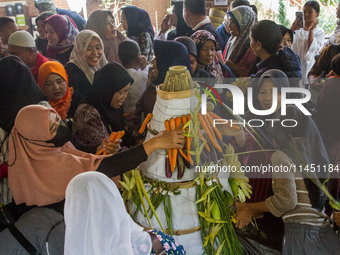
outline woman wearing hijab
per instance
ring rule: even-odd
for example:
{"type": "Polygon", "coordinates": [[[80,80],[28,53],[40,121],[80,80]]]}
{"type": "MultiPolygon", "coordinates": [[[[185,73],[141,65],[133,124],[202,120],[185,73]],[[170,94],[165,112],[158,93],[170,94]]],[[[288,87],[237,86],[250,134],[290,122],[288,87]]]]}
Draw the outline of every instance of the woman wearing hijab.
{"type": "Polygon", "coordinates": [[[139,100],[136,105],[136,110],[135,115],[140,121],[143,113],[146,117],[148,113],[152,113],[154,105],[155,105],[157,92],[155,86],[162,84],[165,78],[167,72],[171,66],[181,65],[187,67],[191,74],[191,68],[188,51],[184,45],[178,42],[172,41],[155,40],[154,43],[155,58],[151,62],[153,66],[149,68],[149,79],[151,83],[144,92],[139,100]]]}
{"type": "Polygon", "coordinates": [[[73,138],[77,148],[89,152],[94,153],[97,151],[97,147],[101,145],[103,139],[110,136],[111,132],[115,132],[123,130],[127,131],[123,138],[123,144],[129,146],[134,144],[133,138],[128,130],[126,130],[123,115],[123,104],[128,94],[128,91],[133,81],[132,77],[128,73],[126,69],[118,63],[113,62],[108,64],[107,64],[95,73],[93,84],[83,103],[79,105],[74,117],[73,128],[73,138]]]}
{"type": "Polygon", "coordinates": [[[71,104],[73,92],[73,88],[68,87],[68,77],[65,69],[61,63],[54,61],[50,61],[45,63],[39,68],[38,79],[38,85],[47,97],[50,104],[57,112],[63,121],[66,121],[66,117],[73,117],[75,111],[74,107],[69,111],[71,104]]]}
{"type": "Polygon", "coordinates": [[[43,206],[51,205],[50,207],[55,209],[63,214],[63,201],[65,197],[66,188],[71,179],[80,173],[88,171],[99,171],[111,178],[134,168],[147,159],[148,155],[154,151],[161,148],[180,148],[184,138],[181,131],[169,132],[164,132],[155,138],[128,150],[126,150],[114,155],[95,155],[75,149],[70,141],[71,135],[69,129],[62,125],[61,119],[54,109],[38,105],[32,105],[21,109],[16,118],[9,142],[9,182],[15,203],[20,204],[43,206]]]}
{"type": "Polygon", "coordinates": [[[173,238],[158,230],[145,231],[133,221],[127,212],[122,198],[119,191],[109,178],[104,175],[97,172],[87,172],[79,175],[72,179],[68,186],[66,191],[65,210],[65,222],[67,226],[65,236],[65,253],[70,255],[81,254],[85,255],[94,254],[141,255],[161,254],[162,250],[165,254],[174,254],[179,255],[186,254],[182,246],[177,244],[173,238]],[[155,243],[159,245],[159,251],[155,252],[155,243]]]}
{"type": "Polygon", "coordinates": [[[250,33],[250,29],[256,19],[256,15],[250,7],[246,6],[237,7],[226,13],[225,22],[232,37],[229,39],[223,55],[226,64],[232,71],[236,77],[248,77],[251,66],[255,65],[256,57],[250,46],[250,41],[249,37],[250,33]]]}
{"type": "Polygon", "coordinates": [[[196,44],[198,55],[198,64],[199,68],[205,70],[215,77],[221,81],[224,78],[234,78],[234,76],[230,69],[225,65],[220,62],[217,57],[216,52],[217,42],[214,36],[209,32],[205,30],[200,30],[196,32],[190,37],[196,44]]]}
{"type": "Polygon", "coordinates": [[[29,104],[36,104],[47,99],[37,85],[30,71],[21,59],[15,56],[9,56],[0,60],[0,75],[2,80],[0,88],[0,163],[3,174],[2,178],[0,180],[0,203],[5,204],[10,203],[12,198],[7,185],[7,167],[6,163],[8,160],[8,137],[14,124],[15,117],[20,109],[29,104]]]}
{"type": "Polygon", "coordinates": [[[69,58],[73,48],[73,43],[76,36],[79,32],[73,20],[71,20],[68,16],[55,14],[51,16],[44,21],[45,27],[45,31],[48,42],[48,45],[46,53],[46,57],[57,60],[64,65],[69,61],[69,58]]]}
{"type": "Polygon", "coordinates": [[[48,42],[48,41],[45,34],[44,21],[49,17],[53,15],[55,13],[47,11],[42,13],[37,17],[35,21],[39,35],[35,40],[36,45],[37,49],[41,54],[45,56],[47,48],[48,42]]]}
{"type": "MultiPolygon", "coordinates": [[[[276,217],[282,217],[285,224],[285,234],[283,244],[283,254],[292,254],[295,249],[301,254],[335,254],[327,252],[328,248],[323,247],[324,238],[333,240],[328,217],[322,212],[325,202],[325,196],[322,192],[309,178],[320,178],[314,174],[310,175],[302,171],[282,173],[274,171],[266,177],[273,179],[273,183],[267,181],[271,179],[256,180],[255,185],[251,182],[253,189],[254,197],[250,203],[236,203],[237,210],[236,215],[236,227],[241,228],[249,223],[252,216],[256,217],[265,213],[263,218],[257,222],[268,237],[271,245],[281,243],[280,232],[278,222],[268,215],[269,212],[276,217]],[[301,240],[306,236],[312,237],[310,245],[301,240]],[[320,253],[302,251],[313,250],[314,249],[320,253]],[[320,244],[320,248],[315,247],[309,248],[316,244],[320,244]],[[265,190],[268,185],[272,186],[269,191],[265,190]],[[312,231],[321,231],[315,236],[312,231]],[[321,237],[321,232],[325,233],[325,237],[321,237]]],[[[272,166],[285,166],[290,170],[293,164],[297,166],[306,164],[329,165],[328,156],[317,127],[311,117],[303,114],[296,106],[287,106],[286,115],[281,115],[281,88],[290,87],[287,76],[282,71],[274,69],[266,72],[260,77],[258,90],[254,90],[260,104],[254,107],[260,110],[270,110],[274,113],[262,117],[248,112],[244,118],[248,121],[254,119],[279,119],[273,124],[264,121],[264,126],[255,129],[259,134],[267,148],[273,148],[274,153],[262,152],[243,156],[242,160],[244,165],[260,165],[258,155],[263,154],[262,158],[266,157],[266,161],[260,162],[264,165],[271,163],[272,166]],[[286,119],[294,119],[298,125],[289,127],[279,124],[286,119]],[[277,88],[277,101],[274,94],[273,88],[277,88]]],[[[235,136],[236,144],[248,150],[252,150],[258,147],[251,136],[242,130],[235,136]]],[[[226,135],[229,128],[223,125],[223,131],[226,135]]]]}
{"type": "Polygon", "coordinates": [[[104,46],[102,41],[98,34],[93,31],[89,30],[82,30],[76,37],[74,43],[74,47],[71,53],[70,60],[66,65],[65,69],[67,73],[69,81],[69,86],[74,89],[74,94],[72,98],[72,112],[74,113],[81,101],[86,95],[92,86],[93,81],[95,72],[104,66],[107,62],[104,53],[104,46]]]}
{"type": "Polygon", "coordinates": [[[185,36],[181,36],[176,38],[173,40],[181,43],[187,48],[189,54],[190,62],[192,73],[192,78],[215,78],[215,77],[206,71],[199,68],[198,65],[197,50],[195,42],[189,37],[185,36]]]}
{"type": "MultiPolygon", "coordinates": [[[[327,79],[323,85],[317,100],[317,121],[316,121],[327,150],[331,164],[340,167],[340,133],[339,135],[340,119],[338,113],[340,109],[339,99],[340,93],[339,79],[340,77],[340,54],[337,54],[332,60],[330,65],[332,70],[331,76],[327,79]]],[[[334,171],[328,183],[328,189],[335,199],[339,199],[340,193],[340,184],[339,173],[336,171],[334,171]]],[[[332,212],[332,208],[326,204],[326,212],[329,216],[332,212]]]]}
{"type": "Polygon", "coordinates": [[[126,29],[127,35],[130,39],[135,40],[139,44],[141,51],[142,55],[144,55],[147,59],[149,63],[153,59],[153,46],[154,32],[152,24],[148,13],[144,10],[140,8],[133,6],[126,6],[121,9],[121,22],[125,31],[126,29]]]}
{"type": "Polygon", "coordinates": [[[107,10],[94,10],[90,15],[85,25],[85,29],[91,30],[97,33],[103,42],[104,46],[103,48],[105,56],[108,62],[120,62],[118,55],[118,50],[119,44],[127,38],[117,29],[114,18],[111,11],[107,10]]]}

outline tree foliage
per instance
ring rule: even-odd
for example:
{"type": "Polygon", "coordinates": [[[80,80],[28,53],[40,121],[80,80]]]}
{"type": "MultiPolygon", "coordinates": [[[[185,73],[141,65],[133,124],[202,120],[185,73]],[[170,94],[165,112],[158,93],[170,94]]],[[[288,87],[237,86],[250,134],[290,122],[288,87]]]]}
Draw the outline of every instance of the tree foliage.
{"type": "Polygon", "coordinates": [[[278,10],[279,12],[277,16],[278,22],[283,25],[289,28],[290,27],[290,23],[288,19],[286,19],[286,7],[283,1],[284,0],[279,0],[279,10],[278,10]]]}

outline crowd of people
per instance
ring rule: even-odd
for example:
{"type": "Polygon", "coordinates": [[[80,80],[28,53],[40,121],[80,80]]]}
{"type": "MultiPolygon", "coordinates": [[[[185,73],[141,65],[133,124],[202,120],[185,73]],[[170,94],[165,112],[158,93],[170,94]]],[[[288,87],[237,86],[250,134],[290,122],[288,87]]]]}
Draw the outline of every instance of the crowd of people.
{"type": "MultiPolygon", "coordinates": [[[[156,87],[162,83],[170,66],[185,65],[194,79],[206,79],[220,84],[225,78],[253,77],[249,85],[253,90],[253,103],[257,109],[266,110],[271,109],[274,101],[273,88],[277,89],[277,107],[269,117],[276,119],[295,119],[299,125],[293,128],[266,126],[247,132],[243,128],[238,132],[225,126],[219,128],[222,134],[229,137],[236,151],[242,152],[238,159],[244,165],[298,165],[299,158],[288,141],[298,141],[301,157],[311,164],[340,166],[340,119],[336,113],[339,108],[340,48],[339,28],[327,41],[318,20],[320,7],[317,1],[306,1],[303,7],[303,25],[295,21],[289,29],[270,20],[259,20],[256,7],[245,0],[236,0],[231,3],[221,26],[215,29],[207,14],[205,0],[180,0],[172,2],[172,13],[163,18],[160,31],[155,31],[149,15],[145,10],[135,6],[124,6],[118,15],[123,31],[117,29],[116,18],[109,10],[95,10],[85,19],[75,12],[56,8],[53,2],[48,0],[36,0],[35,6],[41,14],[35,19],[39,36],[35,39],[28,31],[19,31],[14,21],[7,17],[0,17],[0,73],[2,80],[0,87],[0,205],[9,208],[15,219],[15,224],[8,228],[0,228],[0,254],[32,254],[13,232],[14,226],[39,254],[159,254],[164,248],[168,254],[185,254],[185,244],[177,244],[173,238],[158,230],[145,231],[133,221],[126,211],[117,187],[120,175],[135,168],[157,149],[181,148],[185,139],[182,131],[164,131],[148,141],[138,131],[143,119],[153,111],[157,96],[156,87]],[[281,90],[290,87],[308,88],[312,85],[319,86],[320,92],[311,116],[305,116],[296,106],[288,106],[284,116],[281,112],[281,90]],[[124,138],[110,141],[110,133],[124,131],[124,138]],[[261,145],[254,138],[256,133],[262,135],[261,145]],[[269,152],[244,153],[265,148],[269,152]]],[[[340,250],[340,240],[330,226],[340,226],[340,213],[333,211],[320,189],[306,177],[291,172],[285,175],[275,174],[249,178],[254,195],[245,203],[236,202],[236,228],[243,228],[255,217],[266,238],[257,241],[283,254],[337,254],[340,250]]],[[[338,172],[333,172],[328,182],[328,190],[336,199],[340,198],[340,180],[338,172]]],[[[246,120],[260,117],[248,112],[242,117],[246,120]]],[[[336,14],[340,23],[340,3],[336,14]]],[[[269,116],[259,116],[264,120],[269,116]]],[[[221,94],[223,101],[228,99],[221,94]]]]}

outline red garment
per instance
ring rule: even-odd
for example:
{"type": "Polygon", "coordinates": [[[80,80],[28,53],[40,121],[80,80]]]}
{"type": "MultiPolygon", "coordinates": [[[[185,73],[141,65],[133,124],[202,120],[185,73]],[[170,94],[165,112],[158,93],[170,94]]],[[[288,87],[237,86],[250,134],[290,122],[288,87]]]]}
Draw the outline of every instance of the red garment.
{"type": "Polygon", "coordinates": [[[6,163],[2,163],[4,164],[0,164],[0,181],[3,177],[4,178],[8,177],[8,167],[6,163]]]}
{"type": "MultiPolygon", "coordinates": [[[[250,68],[254,65],[256,61],[256,56],[250,46],[244,55],[239,61],[234,64],[236,64],[241,67],[241,70],[240,70],[238,75],[241,77],[246,77],[250,76],[250,68]]],[[[225,49],[223,53],[223,59],[225,60],[227,46],[225,49]]]]}
{"type": "Polygon", "coordinates": [[[36,60],[35,67],[34,66],[31,70],[31,72],[36,82],[38,83],[38,73],[40,66],[44,63],[50,61],[47,58],[42,55],[43,54],[38,53],[36,60]]]}

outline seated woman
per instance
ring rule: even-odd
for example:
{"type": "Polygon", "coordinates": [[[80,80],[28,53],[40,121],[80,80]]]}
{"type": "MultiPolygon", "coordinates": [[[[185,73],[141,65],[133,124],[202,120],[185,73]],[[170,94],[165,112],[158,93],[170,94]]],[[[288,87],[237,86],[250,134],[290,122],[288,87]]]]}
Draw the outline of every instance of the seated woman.
{"type": "Polygon", "coordinates": [[[111,132],[115,132],[123,130],[126,132],[123,138],[123,145],[128,146],[134,145],[134,138],[129,130],[126,130],[123,114],[123,104],[128,94],[129,88],[134,81],[125,68],[117,63],[113,62],[107,64],[102,68],[96,72],[92,87],[82,103],[78,107],[74,117],[73,128],[73,140],[77,148],[84,151],[94,153],[99,149],[104,139],[110,136],[111,132]]]}
{"type": "Polygon", "coordinates": [[[199,68],[207,71],[221,82],[223,78],[234,78],[232,71],[225,65],[221,63],[218,59],[216,55],[216,47],[217,43],[215,37],[209,32],[205,30],[200,30],[196,32],[190,37],[196,44],[198,55],[198,64],[199,68]]]}
{"type": "Polygon", "coordinates": [[[139,44],[141,51],[142,55],[146,57],[148,62],[152,61],[153,55],[153,46],[154,32],[152,24],[148,13],[144,10],[140,8],[133,6],[127,6],[122,8],[120,13],[122,25],[127,34],[128,38],[135,40],[139,44]]]}
{"type": "Polygon", "coordinates": [[[32,104],[36,104],[45,100],[46,98],[42,91],[38,87],[30,71],[22,60],[15,56],[9,56],[0,60],[0,75],[2,79],[0,90],[0,162],[2,174],[2,178],[0,178],[0,203],[5,205],[12,201],[12,197],[9,191],[7,180],[7,172],[8,168],[6,164],[8,160],[8,138],[12,128],[13,128],[15,118],[19,110],[25,106],[32,104]]]}
{"type": "Polygon", "coordinates": [[[44,93],[47,97],[50,104],[58,113],[62,120],[65,121],[67,117],[72,118],[75,111],[74,107],[70,109],[73,92],[73,88],[68,87],[68,77],[63,65],[58,62],[54,61],[50,61],[45,63],[39,68],[38,79],[38,84],[40,88],[44,93]]]}
{"type": "Polygon", "coordinates": [[[71,53],[70,57],[70,61],[66,64],[65,69],[67,73],[69,82],[69,86],[73,88],[74,92],[72,99],[71,111],[73,116],[77,108],[81,101],[86,95],[92,86],[93,81],[95,72],[99,69],[103,67],[107,62],[105,57],[103,54],[104,46],[102,41],[98,35],[94,32],[90,30],[82,30],[76,37],[74,43],[74,47],[71,53]]]}
{"type": "Polygon", "coordinates": [[[236,77],[249,77],[250,68],[255,64],[256,58],[250,46],[250,38],[249,40],[250,29],[256,19],[256,15],[250,7],[246,6],[239,6],[226,13],[225,20],[227,24],[231,37],[228,42],[223,55],[225,63],[231,70],[236,77]]]}
{"type": "Polygon", "coordinates": [[[127,38],[116,28],[115,21],[111,11],[107,10],[94,10],[90,15],[85,25],[85,29],[91,30],[97,33],[101,39],[104,45],[103,49],[106,58],[108,62],[120,62],[118,55],[118,50],[119,44],[127,38]]]}
{"type": "Polygon", "coordinates": [[[54,14],[53,12],[43,12],[37,17],[35,21],[39,35],[35,40],[36,45],[37,49],[41,54],[45,56],[47,48],[48,42],[48,41],[45,34],[44,22],[46,19],[54,14]]]}
{"type": "Polygon", "coordinates": [[[300,57],[302,70],[303,80],[305,84],[308,83],[307,76],[315,62],[315,57],[323,47],[325,39],[325,33],[323,29],[318,26],[319,21],[317,18],[320,12],[320,4],[316,1],[308,1],[304,3],[303,12],[303,26],[301,29],[297,24],[297,20],[295,20],[290,29],[294,32],[294,41],[292,45],[292,48],[297,54],[300,57]]]}
{"type": "Polygon", "coordinates": [[[291,48],[293,42],[294,36],[293,31],[289,29],[282,25],[279,25],[279,28],[281,32],[282,38],[281,46],[283,47],[286,46],[291,48]]]}
{"type": "Polygon", "coordinates": [[[200,69],[198,65],[197,50],[195,42],[189,37],[185,36],[179,36],[181,37],[177,37],[174,41],[176,41],[182,43],[187,49],[189,54],[190,62],[192,73],[192,77],[195,78],[215,78],[215,77],[206,71],[202,69],[200,69]]]}
{"type": "MultiPolygon", "coordinates": [[[[285,224],[285,234],[283,244],[283,254],[332,254],[331,249],[339,249],[332,232],[327,216],[322,212],[326,199],[323,193],[309,178],[320,178],[314,174],[310,175],[305,172],[274,172],[270,174],[273,178],[272,189],[274,194],[252,203],[236,203],[236,227],[241,228],[249,223],[252,217],[257,217],[268,211],[276,217],[282,217],[285,224]],[[333,243],[327,247],[328,242],[314,239],[328,239],[333,243]],[[305,236],[311,237],[307,242],[305,236]],[[310,252],[302,252],[306,249],[310,252]]],[[[311,117],[305,115],[295,106],[287,106],[287,115],[281,115],[281,88],[290,86],[287,76],[281,70],[269,70],[262,75],[259,81],[259,87],[255,91],[260,105],[255,109],[264,110],[271,110],[270,118],[280,120],[273,124],[265,124],[262,128],[254,128],[273,149],[280,150],[269,156],[272,166],[278,166],[282,165],[289,168],[293,165],[297,166],[306,164],[327,165],[329,161],[323,142],[316,126],[311,117]],[[292,119],[296,121],[297,125],[293,127],[284,127],[278,123],[285,119],[292,119]],[[275,103],[273,90],[276,86],[277,90],[277,101],[275,103]]],[[[242,130],[235,136],[236,144],[241,147],[246,145],[254,139],[242,130]]],[[[266,119],[269,115],[259,116],[248,112],[245,119],[266,119]]],[[[234,135],[227,126],[223,124],[222,133],[234,135]]],[[[272,238],[279,231],[268,228],[271,232],[267,233],[268,238],[272,238]]],[[[255,186],[253,192],[261,191],[261,186],[255,186]]]]}
{"type": "Polygon", "coordinates": [[[127,212],[124,203],[117,187],[113,184],[111,180],[104,175],[96,172],[83,173],[73,178],[69,184],[66,191],[65,208],[65,221],[66,225],[65,242],[65,254],[81,254],[85,255],[90,254],[148,255],[155,254],[175,254],[179,255],[186,254],[182,245],[178,245],[172,237],[158,230],[154,230],[145,231],[133,221],[127,212]],[[94,235],[87,234],[92,232],[94,235]]]}
{"type": "Polygon", "coordinates": [[[189,55],[187,50],[184,45],[180,43],[175,41],[171,41],[155,40],[154,43],[155,58],[150,62],[153,66],[149,68],[149,75],[148,82],[150,82],[149,86],[146,89],[139,100],[136,105],[136,109],[135,114],[140,123],[142,119],[142,115],[147,116],[147,114],[152,113],[156,100],[157,93],[155,86],[159,85],[163,83],[167,72],[171,66],[181,65],[186,66],[191,73],[191,67],[189,59],[189,55]]]}
{"type": "MultiPolygon", "coordinates": [[[[340,167],[340,136],[339,131],[340,123],[340,119],[338,114],[340,110],[340,106],[339,102],[340,92],[339,80],[340,76],[340,54],[338,54],[332,59],[331,63],[332,73],[329,79],[326,80],[322,88],[318,97],[317,104],[317,124],[326,147],[331,164],[340,167]]],[[[338,172],[334,171],[328,183],[328,189],[335,199],[340,199],[340,175],[338,172]]],[[[330,207],[326,205],[326,212],[329,216],[332,211],[330,207]]]]}
{"type": "Polygon", "coordinates": [[[73,48],[73,43],[76,36],[79,32],[74,22],[68,16],[55,14],[51,16],[44,21],[46,37],[47,37],[48,43],[47,51],[45,56],[48,58],[54,59],[58,61],[64,65],[69,61],[69,58],[73,48]]]}

